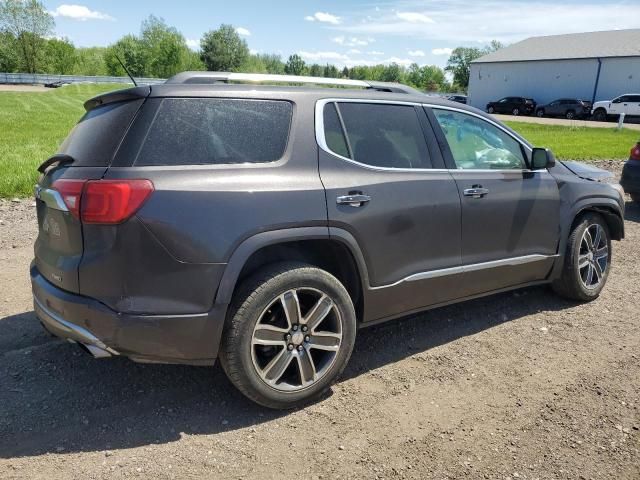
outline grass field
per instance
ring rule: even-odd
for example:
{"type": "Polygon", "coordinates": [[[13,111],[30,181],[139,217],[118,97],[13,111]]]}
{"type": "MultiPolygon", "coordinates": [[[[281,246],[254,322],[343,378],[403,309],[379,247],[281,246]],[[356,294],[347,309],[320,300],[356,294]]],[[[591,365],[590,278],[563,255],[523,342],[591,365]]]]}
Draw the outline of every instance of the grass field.
{"type": "MultiPolygon", "coordinates": [[[[31,196],[38,175],[36,169],[38,165],[56,151],[58,146],[83,113],[83,101],[102,92],[124,87],[120,85],[78,84],[44,92],[0,92],[0,197],[31,196]]],[[[591,160],[604,159],[627,159],[631,146],[638,140],[639,135],[637,131],[596,128],[552,126],[515,122],[506,122],[535,145],[551,148],[559,159],[591,160]]]]}

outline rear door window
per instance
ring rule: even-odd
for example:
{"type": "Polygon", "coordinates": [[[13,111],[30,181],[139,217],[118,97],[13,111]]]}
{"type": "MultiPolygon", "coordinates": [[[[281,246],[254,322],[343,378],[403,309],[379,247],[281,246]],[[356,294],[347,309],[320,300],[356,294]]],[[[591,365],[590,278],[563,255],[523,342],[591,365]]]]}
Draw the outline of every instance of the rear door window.
{"type": "MultiPolygon", "coordinates": [[[[342,136],[338,133],[325,135],[328,147],[334,152],[366,165],[387,168],[432,168],[423,131],[414,106],[407,105],[349,102],[337,102],[337,108],[346,129],[346,139],[342,141],[337,140],[342,136]],[[344,154],[343,141],[348,145],[348,155],[344,154]],[[337,139],[331,142],[331,136],[337,139]]],[[[334,108],[333,104],[326,104],[325,109],[325,123],[327,120],[327,112],[334,108]]],[[[327,130],[327,122],[324,129],[327,130]]]]}
{"type": "Polygon", "coordinates": [[[60,147],[58,152],[69,155],[75,160],[70,166],[109,166],[114,155],[124,135],[143,101],[143,99],[132,101],[111,103],[93,109],[87,112],[75,126],[60,147]]]}
{"type": "Polygon", "coordinates": [[[145,140],[135,160],[135,165],[141,166],[182,165],[202,165],[260,163],[274,162],[282,157],[287,146],[293,108],[291,102],[283,101],[206,98],[168,98],[162,100],[145,140]]]}

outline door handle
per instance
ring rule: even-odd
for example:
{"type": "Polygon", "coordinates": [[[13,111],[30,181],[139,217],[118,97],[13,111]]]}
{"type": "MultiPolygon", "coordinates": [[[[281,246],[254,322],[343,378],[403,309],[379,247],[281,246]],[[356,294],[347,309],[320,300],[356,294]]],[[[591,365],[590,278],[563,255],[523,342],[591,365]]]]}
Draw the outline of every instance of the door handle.
{"type": "Polygon", "coordinates": [[[471,188],[465,189],[463,192],[464,196],[465,196],[478,199],[482,198],[489,193],[489,190],[480,186],[474,186],[471,188]]]}
{"type": "Polygon", "coordinates": [[[360,193],[352,194],[341,196],[336,197],[336,203],[340,205],[348,205],[352,207],[360,207],[371,200],[371,196],[360,193]]]}

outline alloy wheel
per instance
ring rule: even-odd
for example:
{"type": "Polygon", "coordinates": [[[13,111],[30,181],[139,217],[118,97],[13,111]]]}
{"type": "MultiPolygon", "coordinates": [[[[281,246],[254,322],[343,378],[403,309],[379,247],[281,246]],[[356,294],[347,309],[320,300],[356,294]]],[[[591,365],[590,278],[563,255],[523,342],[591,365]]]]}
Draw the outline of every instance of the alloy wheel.
{"type": "Polygon", "coordinates": [[[579,275],[585,288],[590,289],[597,289],[603,281],[609,260],[609,255],[608,240],[605,231],[601,225],[597,224],[592,224],[587,227],[582,236],[578,257],[578,265],[579,275]]]}
{"type": "Polygon", "coordinates": [[[298,391],[309,387],[325,376],[335,361],[342,342],[342,321],[338,308],[329,296],[325,293],[313,288],[299,288],[286,291],[273,300],[263,312],[255,325],[251,340],[251,354],[253,366],[261,379],[273,389],[283,392],[298,391]]]}

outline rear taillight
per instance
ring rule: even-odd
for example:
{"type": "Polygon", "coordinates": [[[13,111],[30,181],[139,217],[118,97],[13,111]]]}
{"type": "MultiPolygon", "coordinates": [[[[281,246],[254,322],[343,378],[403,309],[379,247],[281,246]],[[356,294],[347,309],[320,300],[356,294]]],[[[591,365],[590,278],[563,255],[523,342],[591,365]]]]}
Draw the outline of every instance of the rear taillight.
{"type": "Polygon", "coordinates": [[[80,218],[83,223],[98,224],[116,224],[124,222],[138,210],[154,190],[153,183],[149,180],[141,179],[121,180],[58,180],[51,186],[59,192],[73,217],[80,218]]]}
{"type": "Polygon", "coordinates": [[[637,144],[631,149],[630,154],[630,158],[634,160],[640,160],[640,142],[637,144]]]}

